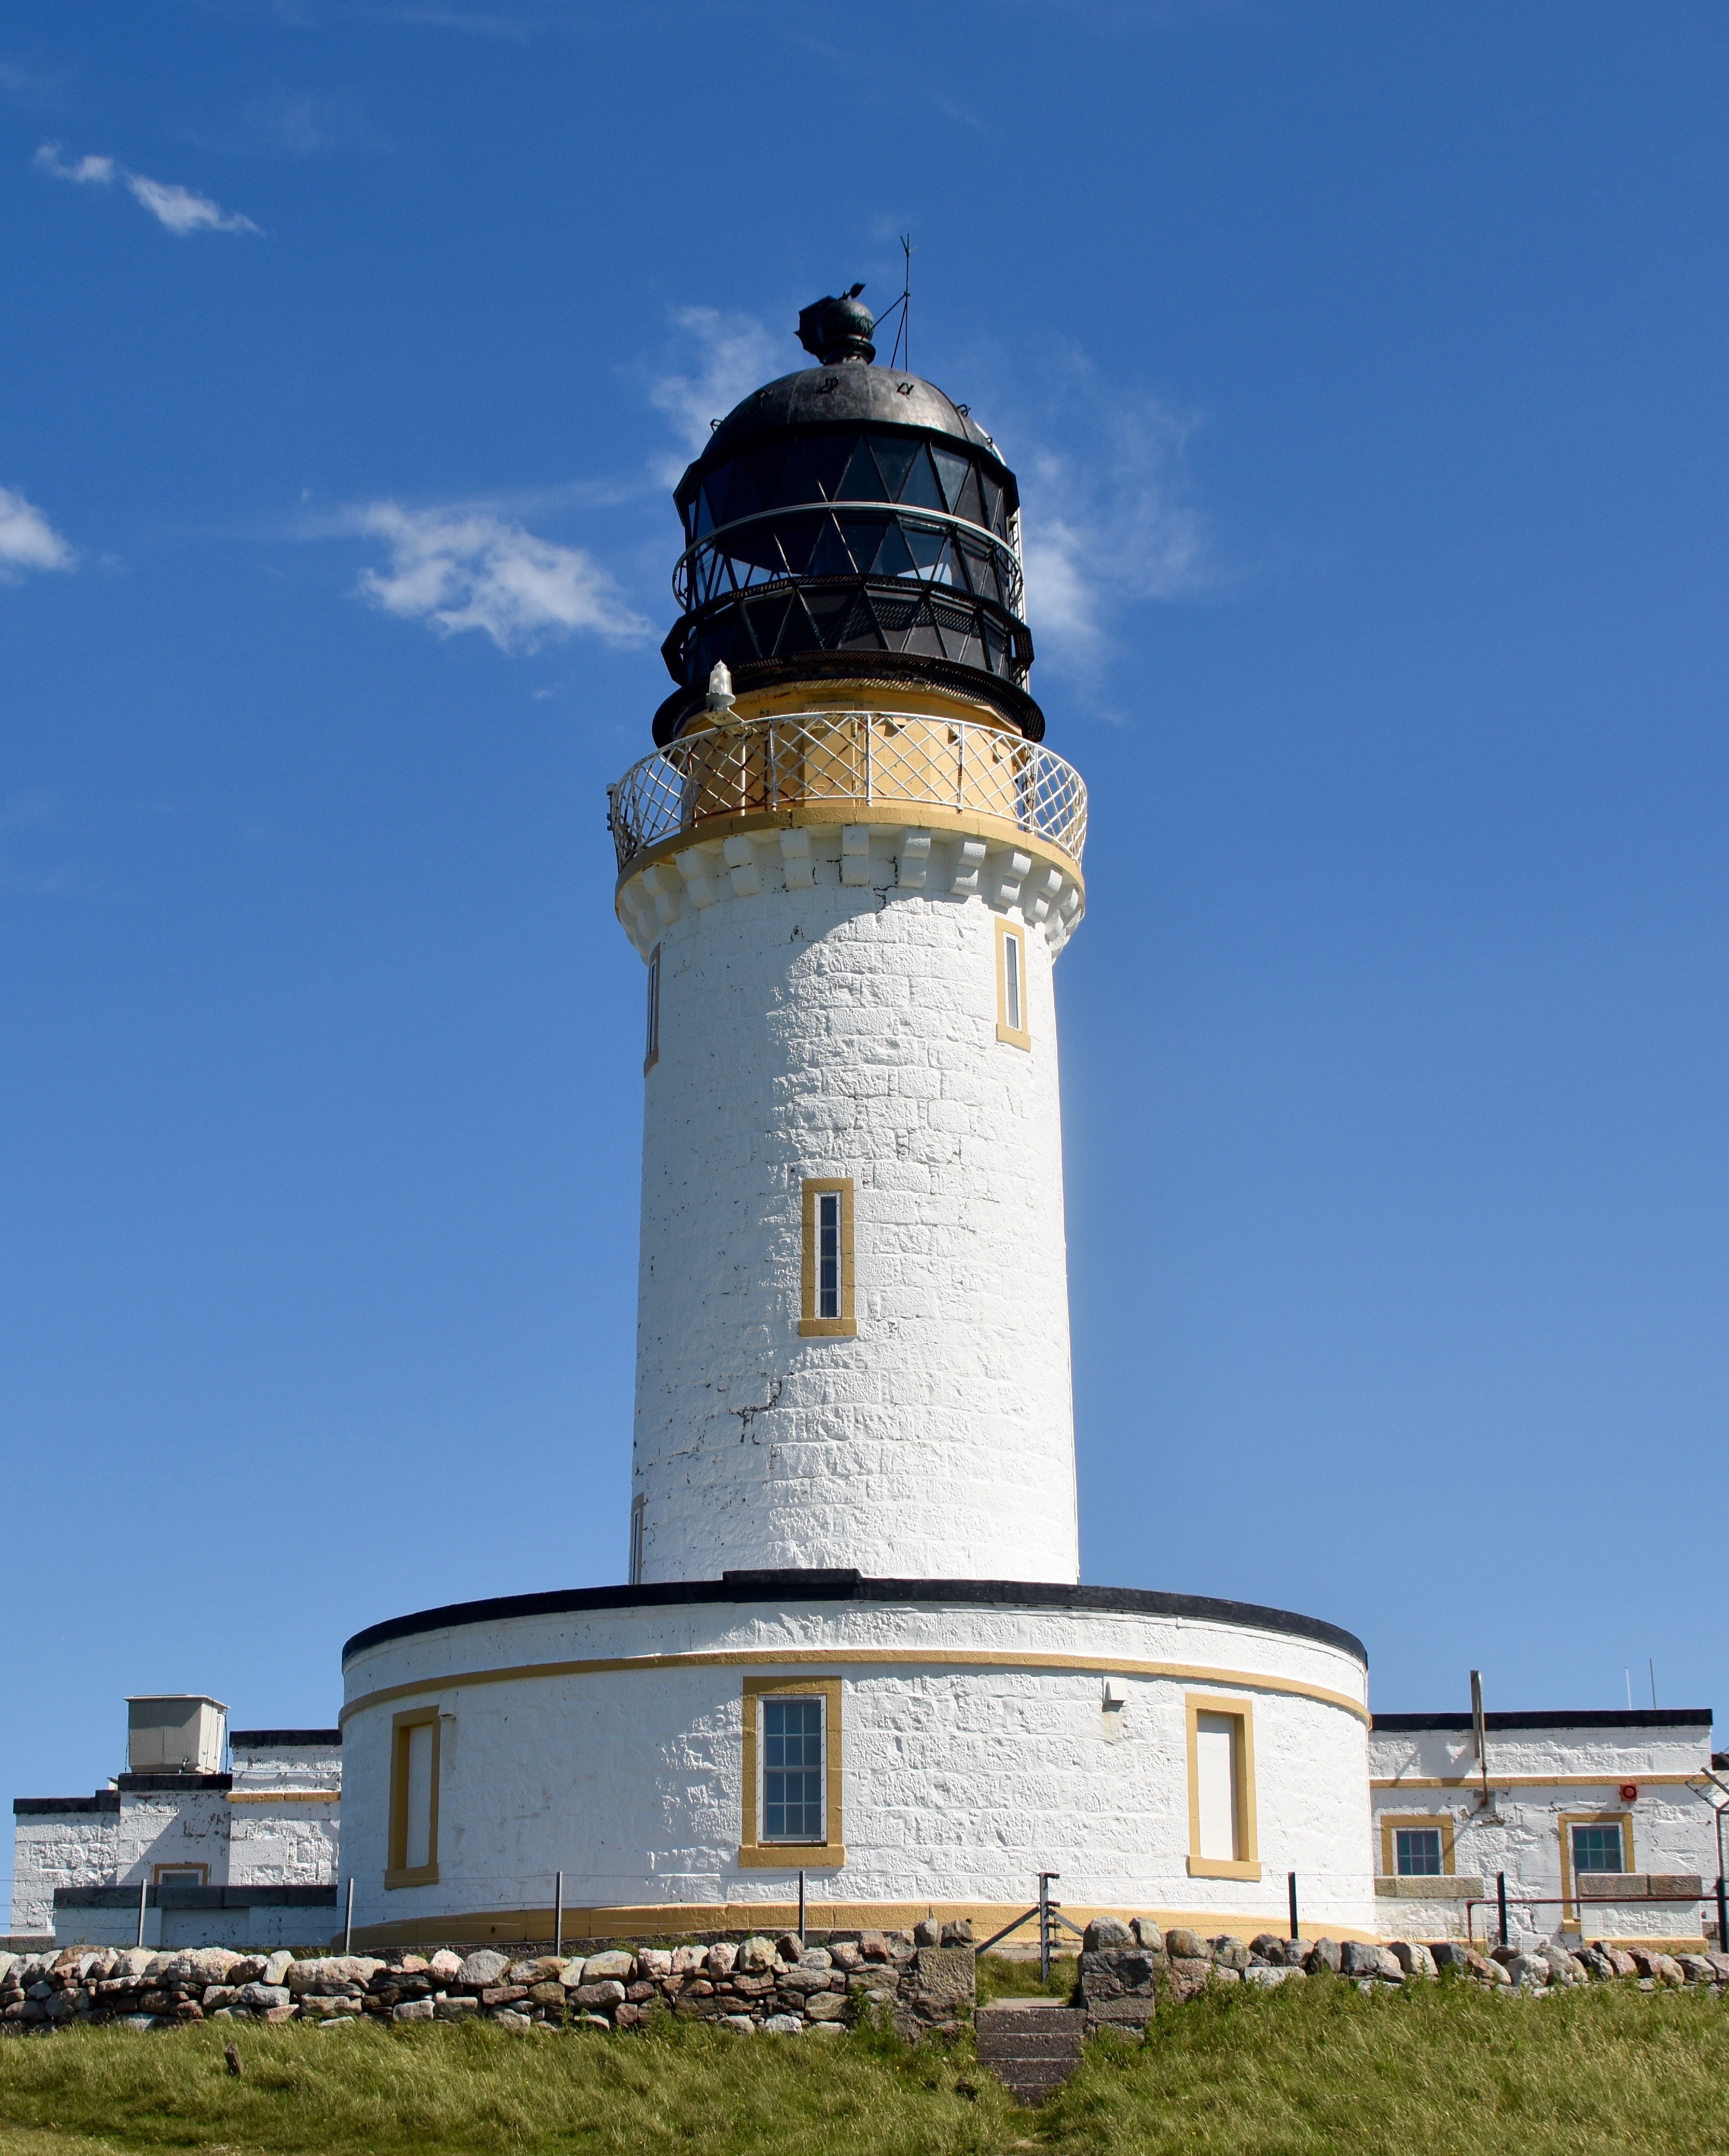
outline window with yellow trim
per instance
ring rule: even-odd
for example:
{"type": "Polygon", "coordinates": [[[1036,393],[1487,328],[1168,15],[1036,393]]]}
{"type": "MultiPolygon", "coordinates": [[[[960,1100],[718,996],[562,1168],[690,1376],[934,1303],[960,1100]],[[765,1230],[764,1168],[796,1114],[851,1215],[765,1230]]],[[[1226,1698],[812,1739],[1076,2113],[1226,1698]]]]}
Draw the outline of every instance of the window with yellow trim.
{"type": "Polygon", "coordinates": [[[1260,1871],[1257,1845],[1252,1710],[1248,1701],[1191,1695],[1186,1701],[1190,1827],[1189,1873],[1192,1876],[1258,1880],[1260,1871]]]}
{"type": "Polygon", "coordinates": [[[849,1178],[810,1178],[803,1183],[801,1334],[816,1337],[853,1337],[856,1333],[853,1280],[853,1182],[849,1178]]]}
{"type": "Polygon", "coordinates": [[[996,927],[997,1010],[997,1040],[1026,1049],[1030,1047],[1030,1031],[1027,1022],[1026,947],[1025,929],[998,916],[996,927]]]}
{"type": "Polygon", "coordinates": [[[437,1856],[440,1738],[439,1713],[435,1706],[399,1712],[393,1719],[388,1856],[385,1886],[394,1888],[437,1883],[437,1856]]]}

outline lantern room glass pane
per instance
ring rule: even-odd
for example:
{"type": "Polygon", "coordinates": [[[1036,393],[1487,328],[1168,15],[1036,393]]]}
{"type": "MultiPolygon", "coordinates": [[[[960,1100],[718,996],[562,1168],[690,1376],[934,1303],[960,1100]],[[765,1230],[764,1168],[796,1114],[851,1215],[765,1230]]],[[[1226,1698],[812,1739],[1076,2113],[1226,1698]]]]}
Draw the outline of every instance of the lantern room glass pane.
{"type": "Polygon", "coordinates": [[[919,444],[914,441],[879,437],[872,441],[877,462],[884,481],[888,499],[900,500],[908,475],[919,451],[919,444]]]}
{"type": "Polygon", "coordinates": [[[941,449],[933,449],[932,453],[944,490],[944,506],[959,514],[957,506],[964,484],[970,469],[968,459],[941,449]]]}
{"type": "Polygon", "coordinates": [[[888,499],[868,441],[862,438],[857,444],[841,482],[838,498],[846,501],[874,501],[888,499]]]}
{"type": "Polygon", "coordinates": [[[900,500],[905,504],[940,511],[947,509],[927,451],[921,447],[915,456],[901,492],[900,500]]]}

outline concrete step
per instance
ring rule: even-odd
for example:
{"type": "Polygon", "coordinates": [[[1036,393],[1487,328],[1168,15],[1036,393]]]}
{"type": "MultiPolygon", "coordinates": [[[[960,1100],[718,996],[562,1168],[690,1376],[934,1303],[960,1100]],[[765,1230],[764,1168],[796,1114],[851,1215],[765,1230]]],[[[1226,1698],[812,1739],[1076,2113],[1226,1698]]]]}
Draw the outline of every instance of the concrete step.
{"type": "Polygon", "coordinates": [[[1023,2105],[1040,2102],[1066,2081],[1079,2063],[1086,2022],[1085,2013],[1054,2001],[1007,2002],[977,2010],[974,2021],[979,2059],[1023,2105]]]}

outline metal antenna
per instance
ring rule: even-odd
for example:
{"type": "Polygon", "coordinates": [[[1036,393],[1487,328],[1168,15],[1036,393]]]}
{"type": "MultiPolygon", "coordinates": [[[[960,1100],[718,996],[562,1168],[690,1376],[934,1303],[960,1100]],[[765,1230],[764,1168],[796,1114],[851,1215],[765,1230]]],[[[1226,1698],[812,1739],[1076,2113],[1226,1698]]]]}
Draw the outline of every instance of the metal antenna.
{"type": "Polygon", "coordinates": [[[908,324],[910,296],[910,263],[912,253],[915,250],[908,234],[901,237],[905,264],[903,293],[900,298],[900,316],[890,362],[891,370],[898,365],[904,348],[904,368],[910,373],[910,345],[908,324]]]}

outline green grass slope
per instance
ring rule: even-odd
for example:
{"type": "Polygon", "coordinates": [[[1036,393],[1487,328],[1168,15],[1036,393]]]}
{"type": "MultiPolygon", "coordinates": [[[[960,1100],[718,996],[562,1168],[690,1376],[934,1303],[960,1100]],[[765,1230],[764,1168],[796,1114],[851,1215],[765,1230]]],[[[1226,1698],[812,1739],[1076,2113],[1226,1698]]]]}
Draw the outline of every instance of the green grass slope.
{"type": "Polygon", "coordinates": [[[1145,2047],[1100,2038],[1074,2080],[1039,2112],[1019,2112],[963,2046],[909,2049],[880,2034],[751,2039],[671,2022],[642,2035],[520,2035],[484,2026],[202,2026],[147,2035],[105,2029],[0,2043],[0,2156],[86,2156],[177,2150],[230,2156],[468,2152],[641,2156],[688,2148],[713,2156],[998,2156],[1015,2148],[1096,2156],[1561,2156],[1561,2152],[1729,2152],[1729,2009],[1711,1996],[1600,1987],[1551,1998],[1509,1999],[1449,1984],[1366,1996],[1325,1978],[1268,1994],[1233,1991],[1162,2012],[1145,2047]],[[237,2042],[244,2076],[226,2073],[223,2047],[237,2042]]]}

